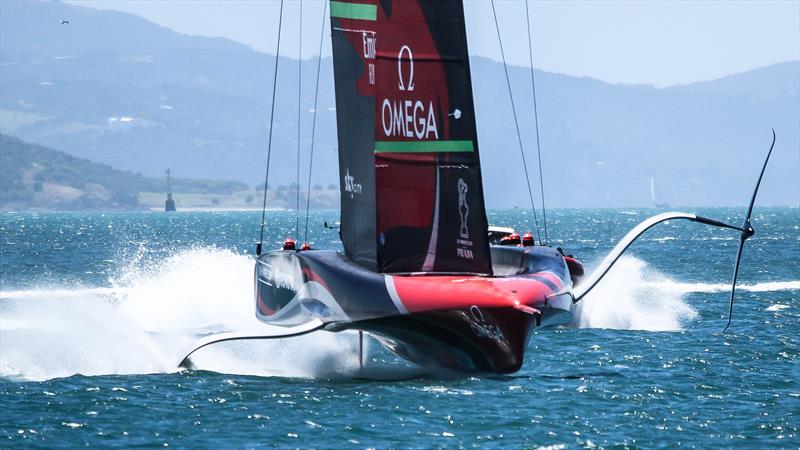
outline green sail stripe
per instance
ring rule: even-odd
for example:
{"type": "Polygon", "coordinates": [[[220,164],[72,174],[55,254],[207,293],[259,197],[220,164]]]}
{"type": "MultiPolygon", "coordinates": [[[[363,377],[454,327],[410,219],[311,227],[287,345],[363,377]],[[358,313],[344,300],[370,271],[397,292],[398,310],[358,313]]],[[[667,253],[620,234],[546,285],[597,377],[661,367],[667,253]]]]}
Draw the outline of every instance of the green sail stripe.
{"type": "Polygon", "coordinates": [[[352,3],[337,1],[331,1],[330,3],[331,17],[359,20],[377,21],[377,5],[371,4],[352,3]]]}
{"type": "Polygon", "coordinates": [[[474,149],[472,140],[450,140],[448,141],[377,141],[375,144],[375,153],[423,153],[446,152],[473,152],[474,149]]]}

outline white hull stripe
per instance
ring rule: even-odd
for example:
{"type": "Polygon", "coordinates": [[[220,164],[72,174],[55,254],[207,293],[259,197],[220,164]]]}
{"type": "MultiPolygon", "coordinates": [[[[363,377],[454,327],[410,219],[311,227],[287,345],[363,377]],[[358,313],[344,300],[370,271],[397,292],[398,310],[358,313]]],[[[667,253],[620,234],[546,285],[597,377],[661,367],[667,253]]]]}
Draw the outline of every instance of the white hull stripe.
{"type": "Polygon", "coordinates": [[[403,304],[398,294],[393,280],[393,276],[389,275],[385,275],[384,277],[387,290],[391,299],[396,307],[400,312],[400,313],[405,315],[410,314],[406,308],[403,304]]]}

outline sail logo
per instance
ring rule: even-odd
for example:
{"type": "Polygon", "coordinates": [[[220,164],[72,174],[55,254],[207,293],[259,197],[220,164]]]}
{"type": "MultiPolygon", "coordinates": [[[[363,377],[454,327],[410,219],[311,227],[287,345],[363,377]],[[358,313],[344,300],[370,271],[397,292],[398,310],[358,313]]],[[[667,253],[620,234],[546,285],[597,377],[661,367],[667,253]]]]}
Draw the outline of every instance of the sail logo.
{"type": "MultiPolygon", "coordinates": [[[[422,140],[439,139],[439,133],[436,116],[436,112],[432,100],[424,101],[417,99],[393,99],[385,98],[381,104],[381,119],[384,135],[388,137],[401,137],[422,140]]],[[[415,92],[414,75],[414,60],[411,48],[407,45],[403,45],[397,55],[398,91],[405,93],[415,92]]]]}
{"type": "Polygon", "coordinates": [[[468,187],[465,181],[461,178],[458,179],[458,200],[460,220],[460,237],[463,239],[470,239],[467,221],[469,210],[466,195],[468,191],[468,187]]]}
{"type": "Polygon", "coordinates": [[[397,66],[398,70],[398,79],[399,77],[398,87],[400,91],[414,91],[413,77],[414,79],[414,67],[413,56],[410,47],[407,45],[403,45],[400,50],[398,56],[397,66]],[[409,68],[409,72],[407,88],[404,83],[402,67],[403,65],[403,55],[406,51],[408,54],[409,68]]]}
{"type": "Polygon", "coordinates": [[[473,243],[470,239],[468,224],[469,207],[467,199],[467,194],[469,189],[467,184],[463,178],[459,178],[457,187],[458,197],[458,211],[460,220],[459,237],[456,241],[456,254],[459,258],[474,260],[474,254],[472,249],[473,243]]]}
{"type": "Polygon", "coordinates": [[[354,194],[362,194],[362,185],[355,182],[355,178],[349,174],[349,168],[345,172],[344,181],[345,191],[349,193],[352,200],[354,198],[354,194]]]}
{"type": "Polygon", "coordinates": [[[499,326],[488,322],[484,317],[482,312],[478,306],[474,305],[469,308],[470,322],[470,327],[475,335],[493,340],[497,342],[507,342],[507,341],[499,326]]]}
{"type": "Polygon", "coordinates": [[[376,33],[371,31],[362,31],[362,47],[365,60],[373,60],[368,63],[368,79],[370,85],[375,85],[375,65],[374,61],[376,57],[376,33]]]}
{"type": "Polygon", "coordinates": [[[427,108],[422,101],[403,100],[403,101],[384,99],[382,106],[381,117],[384,134],[388,137],[398,136],[402,137],[422,139],[439,139],[438,130],[432,101],[429,101],[427,108]]]}
{"type": "Polygon", "coordinates": [[[375,32],[369,31],[362,31],[362,44],[363,54],[366,59],[375,59],[376,55],[376,41],[377,41],[375,32]]]}

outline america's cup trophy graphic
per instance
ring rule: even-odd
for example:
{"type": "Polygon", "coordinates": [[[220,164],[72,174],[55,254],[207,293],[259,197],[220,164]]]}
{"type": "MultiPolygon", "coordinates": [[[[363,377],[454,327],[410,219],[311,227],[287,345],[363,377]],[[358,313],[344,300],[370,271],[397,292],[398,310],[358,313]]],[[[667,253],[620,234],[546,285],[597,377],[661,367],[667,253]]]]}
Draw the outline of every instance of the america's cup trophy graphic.
{"type": "Polygon", "coordinates": [[[464,239],[469,239],[469,231],[467,225],[467,218],[469,211],[466,195],[468,190],[468,186],[464,180],[460,178],[458,181],[459,207],[459,211],[461,222],[460,233],[460,237],[464,239]]]}

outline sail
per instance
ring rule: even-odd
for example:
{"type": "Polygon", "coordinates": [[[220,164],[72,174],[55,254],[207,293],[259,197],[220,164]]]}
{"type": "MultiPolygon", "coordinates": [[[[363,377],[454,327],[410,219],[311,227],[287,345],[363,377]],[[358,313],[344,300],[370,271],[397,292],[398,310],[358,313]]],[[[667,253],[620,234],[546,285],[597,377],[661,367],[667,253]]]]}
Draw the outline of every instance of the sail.
{"type": "Polygon", "coordinates": [[[463,10],[461,0],[358,0],[349,2],[331,1],[331,13],[340,169],[342,183],[341,235],[347,256],[364,267],[383,272],[464,272],[490,274],[491,268],[470,75],[463,10]]]}
{"type": "Polygon", "coordinates": [[[651,200],[654,205],[658,202],[656,200],[655,187],[655,181],[654,177],[650,177],[650,190],[651,200]]]}

